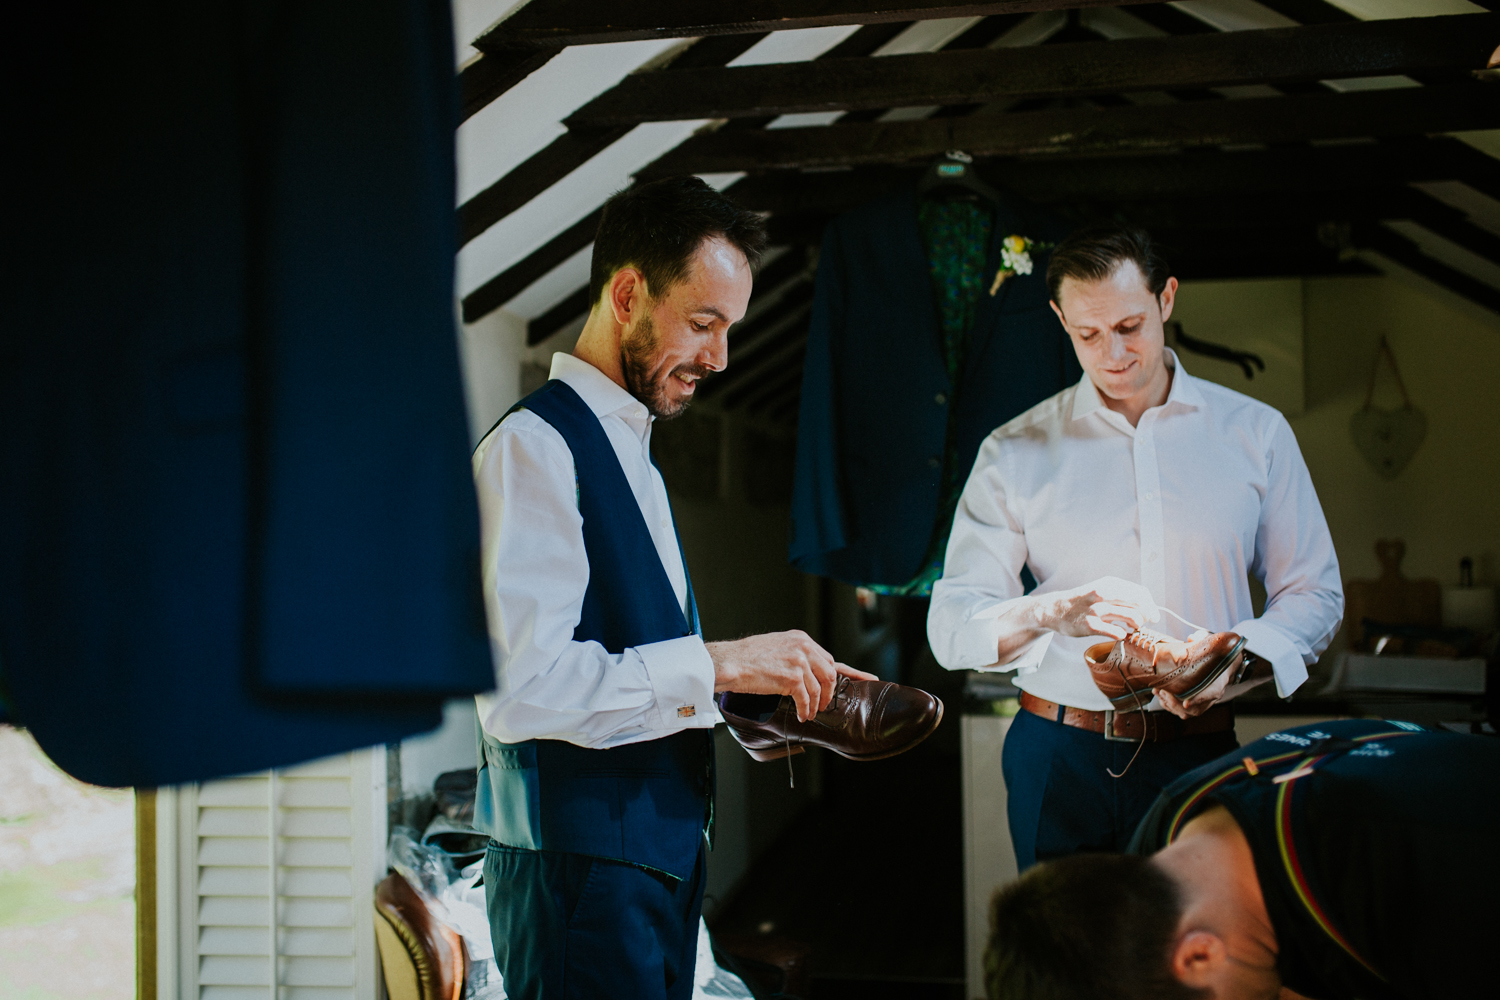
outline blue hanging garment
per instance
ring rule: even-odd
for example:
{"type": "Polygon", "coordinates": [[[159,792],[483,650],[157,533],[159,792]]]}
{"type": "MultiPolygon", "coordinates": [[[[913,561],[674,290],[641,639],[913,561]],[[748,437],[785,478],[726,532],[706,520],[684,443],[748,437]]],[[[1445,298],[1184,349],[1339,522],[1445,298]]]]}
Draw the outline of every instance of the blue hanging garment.
{"type": "Polygon", "coordinates": [[[10,33],[4,71],[28,98],[11,138],[20,175],[6,242],[25,251],[5,267],[0,357],[0,644],[11,711],[62,768],[94,784],[151,786],[251,771],[396,739],[440,724],[442,700],[493,687],[478,579],[479,538],[453,318],[455,87],[450,12],[442,0],[89,4],[35,11],[33,30],[10,33]]]}

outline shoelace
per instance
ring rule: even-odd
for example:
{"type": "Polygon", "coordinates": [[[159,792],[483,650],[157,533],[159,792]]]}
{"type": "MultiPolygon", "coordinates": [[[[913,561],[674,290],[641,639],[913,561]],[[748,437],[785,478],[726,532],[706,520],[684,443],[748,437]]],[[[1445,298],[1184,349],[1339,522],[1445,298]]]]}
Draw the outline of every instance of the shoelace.
{"type": "Polygon", "coordinates": [[[1209,630],[1200,625],[1193,623],[1171,609],[1164,606],[1159,606],[1159,610],[1163,611],[1175,618],[1182,623],[1192,629],[1197,633],[1208,634],[1209,630]]]}
{"type": "Polygon", "coordinates": [[[1127,635],[1128,640],[1139,647],[1154,650],[1160,645],[1177,641],[1172,636],[1142,627],[1127,635]]]}
{"type": "MultiPolygon", "coordinates": [[[[826,711],[833,711],[839,707],[850,683],[849,677],[841,674],[838,678],[834,694],[826,711]]],[[[792,761],[791,743],[789,730],[787,726],[788,731],[784,731],[784,741],[787,751],[786,757],[789,775],[789,787],[795,789],[794,767],[792,761]]]]}
{"type": "MultiPolygon", "coordinates": [[[[1142,627],[1137,629],[1127,636],[1127,640],[1141,648],[1149,649],[1154,653],[1157,647],[1163,644],[1177,641],[1172,636],[1142,627]]],[[[1122,778],[1130,770],[1146,742],[1146,730],[1144,714],[1144,706],[1140,706],[1139,694],[1121,673],[1121,677],[1132,694],[1136,696],[1138,705],[1142,710],[1142,736],[1132,757],[1123,770],[1117,774],[1107,767],[1105,772],[1113,778],[1122,778]]],[[[1194,635],[1187,641],[1194,641],[1198,638],[1208,634],[1208,630],[1190,621],[1171,609],[1159,605],[1160,609],[1194,630],[1194,635]]]]}

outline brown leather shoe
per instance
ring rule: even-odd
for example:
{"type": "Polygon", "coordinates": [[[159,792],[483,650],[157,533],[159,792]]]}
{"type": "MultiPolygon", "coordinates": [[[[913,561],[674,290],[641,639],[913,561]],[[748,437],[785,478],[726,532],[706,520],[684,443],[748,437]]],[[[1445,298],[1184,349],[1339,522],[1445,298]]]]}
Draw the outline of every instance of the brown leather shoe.
{"type": "Polygon", "coordinates": [[[859,681],[840,674],[835,694],[827,709],[807,722],[798,721],[794,702],[787,696],[720,693],[716,700],[733,736],[756,761],[774,760],[803,752],[805,745],[822,746],[851,760],[876,760],[900,754],[923,740],[936,729],[944,714],[941,700],[921,689],[880,681],[859,681]]]}
{"type": "Polygon", "coordinates": [[[1086,650],[1085,657],[1096,685],[1110,700],[1115,712],[1143,711],[1156,690],[1165,690],[1182,700],[1191,698],[1209,686],[1225,671],[1236,665],[1247,641],[1235,632],[1222,632],[1209,635],[1195,641],[1183,641],[1146,629],[1139,629],[1120,641],[1096,643],[1086,650]]]}

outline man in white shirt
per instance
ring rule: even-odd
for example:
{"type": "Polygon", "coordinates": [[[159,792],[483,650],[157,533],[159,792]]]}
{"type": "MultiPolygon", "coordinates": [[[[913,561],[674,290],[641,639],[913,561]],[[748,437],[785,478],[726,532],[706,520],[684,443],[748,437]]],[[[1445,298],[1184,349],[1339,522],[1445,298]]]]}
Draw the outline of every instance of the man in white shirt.
{"type": "Polygon", "coordinates": [[[499,422],[473,455],[483,539],[482,576],[497,677],[496,692],[478,699],[483,739],[475,826],[492,836],[483,872],[496,955],[509,997],[685,998],[692,994],[706,834],[711,831],[712,747],[716,691],[791,696],[802,720],[829,706],[840,673],[872,679],[839,663],[801,631],[705,644],[664,486],[649,454],[651,424],[685,410],[701,377],[726,367],[728,328],[744,315],[752,288],[751,268],[766,242],[763,224],[694,177],[661,181],[617,193],[606,204],[593,251],[590,286],[595,303],[573,353],[554,355],[550,381],[499,422]]]}
{"type": "Polygon", "coordinates": [[[1023,708],[1007,736],[1003,757],[1010,825],[1019,866],[1087,850],[1123,850],[1142,815],[1169,781],[1235,746],[1232,711],[1225,697],[1230,671],[1186,703],[1160,691],[1146,714],[1115,715],[1085,665],[1084,650],[1102,639],[1119,639],[1144,626],[1185,639],[1194,630],[1161,608],[1211,632],[1234,631],[1272,671],[1279,696],[1290,697],[1340,624],[1344,604],[1337,562],[1323,513],[1291,429],[1278,410],[1188,374],[1163,338],[1178,287],[1144,231],[1109,225],[1081,232],[1056,247],[1047,273],[1052,303],[1086,373],[1079,383],[995,430],[982,446],[962,496],[929,613],[927,634],[935,656],[946,668],[1015,671],[1023,708]],[[1265,613],[1254,617],[1248,580],[1252,573],[1266,585],[1265,613]],[[1023,595],[1022,567],[1038,582],[1033,592],[1023,595]]]}

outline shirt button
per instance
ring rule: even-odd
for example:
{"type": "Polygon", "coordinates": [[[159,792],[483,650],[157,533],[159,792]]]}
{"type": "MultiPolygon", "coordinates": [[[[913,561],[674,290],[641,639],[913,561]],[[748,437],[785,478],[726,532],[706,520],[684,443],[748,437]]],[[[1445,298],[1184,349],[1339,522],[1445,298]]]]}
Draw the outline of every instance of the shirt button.
{"type": "Polygon", "coordinates": [[[934,400],[937,405],[944,405],[947,401],[947,396],[943,393],[940,392],[935,395],[934,400]]]}
{"type": "Polygon", "coordinates": [[[1154,563],[1157,558],[1157,554],[1154,550],[1148,554],[1148,561],[1154,563]]]}
{"type": "Polygon", "coordinates": [[[930,457],[927,464],[928,464],[930,468],[936,469],[940,467],[941,463],[940,459],[936,457],[930,457]]]}

